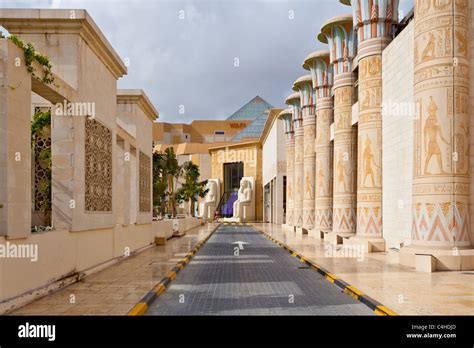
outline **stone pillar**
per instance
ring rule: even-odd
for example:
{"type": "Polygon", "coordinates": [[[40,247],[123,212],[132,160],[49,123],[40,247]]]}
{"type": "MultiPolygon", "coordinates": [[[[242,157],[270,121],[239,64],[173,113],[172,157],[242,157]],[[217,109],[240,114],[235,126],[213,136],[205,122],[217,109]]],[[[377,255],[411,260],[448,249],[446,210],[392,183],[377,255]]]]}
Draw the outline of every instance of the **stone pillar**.
{"type": "Polygon", "coordinates": [[[0,169],[0,202],[3,206],[0,210],[0,236],[6,236],[10,239],[18,239],[25,238],[31,235],[31,191],[32,187],[31,144],[31,100],[32,78],[25,66],[24,53],[8,39],[0,39],[0,169]],[[15,65],[17,59],[21,61],[20,67],[15,65]]]}
{"type": "Polygon", "coordinates": [[[352,115],[353,93],[355,78],[352,72],[353,60],[356,55],[356,40],[354,36],[352,14],[335,17],[327,21],[321,28],[321,32],[318,36],[319,41],[328,44],[331,54],[330,60],[333,68],[334,80],[333,90],[334,98],[334,169],[333,192],[333,232],[324,238],[336,244],[342,243],[343,239],[355,236],[356,230],[356,213],[357,203],[356,199],[357,185],[357,129],[352,126],[352,115]]]}
{"type": "Polygon", "coordinates": [[[286,175],[286,218],[285,225],[289,227],[294,226],[293,214],[294,180],[294,161],[295,145],[293,124],[292,115],[292,109],[286,109],[281,112],[278,117],[284,121],[285,130],[286,138],[287,162],[286,175]]]}
{"type": "MultiPolygon", "coordinates": [[[[359,91],[358,140],[358,161],[357,216],[357,235],[353,241],[354,243],[367,245],[367,251],[385,251],[385,243],[382,237],[382,119],[382,107],[381,103],[382,89],[382,51],[390,43],[395,23],[398,21],[398,1],[380,0],[376,2],[369,0],[360,0],[352,2],[355,21],[355,28],[358,38],[359,91]]],[[[347,4],[347,0],[341,0],[347,4]]]]}
{"type": "Polygon", "coordinates": [[[291,105],[294,134],[294,165],[293,190],[292,188],[293,196],[293,221],[295,227],[303,227],[303,192],[304,188],[303,175],[303,154],[304,150],[303,137],[303,132],[302,119],[300,105],[300,97],[298,93],[294,93],[285,100],[286,104],[291,105]]]}
{"type": "Polygon", "coordinates": [[[316,170],[315,215],[314,234],[321,237],[321,232],[330,232],[332,229],[332,188],[333,170],[332,166],[333,160],[333,151],[330,139],[330,126],[333,121],[333,103],[331,95],[331,88],[333,81],[333,71],[330,62],[330,55],[329,51],[317,51],[308,56],[303,64],[303,68],[311,71],[312,81],[312,85],[315,91],[317,103],[316,112],[316,143],[315,147],[316,157],[316,170]]]}
{"type": "MultiPolygon", "coordinates": [[[[402,249],[402,254],[409,252],[415,254],[417,249],[430,249],[429,253],[439,259],[443,257],[442,249],[453,260],[462,254],[458,250],[471,246],[469,221],[470,189],[469,147],[470,101],[469,97],[469,4],[467,0],[433,2],[415,1],[415,61],[414,98],[417,105],[418,115],[414,122],[414,150],[412,242],[413,247],[402,249]],[[451,248],[455,248],[456,252],[452,253],[451,248]]],[[[447,269],[462,269],[468,262],[461,262],[458,257],[456,262],[442,262],[447,269]],[[461,265],[457,267],[454,263],[461,265]]],[[[408,259],[401,255],[401,263],[414,266],[414,257],[408,259]]]]}
{"type": "Polygon", "coordinates": [[[311,75],[305,75],[295,81],[293,89],[300,94],[301,109],[303,120],[303,181],[303,227],[300,232],[305,233],[314,228],[315,210],[315,171],[316,167],[315,144],[316,129],[315,110],[315,98],[311,75]]]}

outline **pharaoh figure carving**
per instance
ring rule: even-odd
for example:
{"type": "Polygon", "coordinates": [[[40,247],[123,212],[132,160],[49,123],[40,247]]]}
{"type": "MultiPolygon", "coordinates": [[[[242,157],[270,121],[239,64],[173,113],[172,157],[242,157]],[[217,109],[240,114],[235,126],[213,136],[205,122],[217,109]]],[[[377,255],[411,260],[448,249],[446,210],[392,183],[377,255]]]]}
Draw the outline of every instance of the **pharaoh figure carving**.
{"type": "Polygon", "coordinates": [[[204,201],[201,206],[202,208],[201,213],[201,217],[205,218],[206,219],[212,219],[212,216],[216,207],[217,207],[218,201],[217,182],[215,181],[208,181],[206,185],[206,190],[209,190],[208,191],[205,197],[204,201]],[[210,214],[209,215],[209,210],[211,210],[210,214]]]}
{"type": "Polygon", "coordinates": [[[449,146],[450,144],[444,137],[440,126],[437,118],[438,106],[434,101],[432,96],[430,96],[430,101],[428,107],[428,117],[426,120],[423,131],[424,139],[424,145],[426,156],[424,166],[424,174],[434,174],[428,171],[428,167],[431,159],[434,156],[436,159],[439,170],[439,173],[444,174],[446,173],[443,166],[442,153],[439,145],[438,136],[445,144],[449,146]]]}
{"type": "Polygon", "coordinates": [[[374,155],[372,149],[372,142],[367,134],[366,136],[364,149],[363,154],[363,162],[364,160],[363,173],[364,175],[362,185],[366,187],[375,187],[376,185],[373,167],[378,167],[374,159],[374,155]],[[370,186],[367,186],[366,183],[367,178],[369,178],[370,186]]]}
{"type": "Polygon", "coordinates": [[[249,205],[251,204],[252,196],[252,186],[250,182],[250,181],[243,178],[240,182],[240,187],[238,191],[238,197],[236,201],[234,202],[233,207],[233,217],[235,218],[239,218],[243,217],[243,211],[244,206],[249,205]]]}

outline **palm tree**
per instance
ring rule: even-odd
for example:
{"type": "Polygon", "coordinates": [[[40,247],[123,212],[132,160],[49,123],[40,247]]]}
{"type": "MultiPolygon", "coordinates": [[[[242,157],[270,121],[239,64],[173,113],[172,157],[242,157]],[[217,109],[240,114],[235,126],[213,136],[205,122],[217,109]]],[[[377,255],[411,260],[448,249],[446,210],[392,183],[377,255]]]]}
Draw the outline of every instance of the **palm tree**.
{"type": "Polygon", "coordinates": [[[169,210],[171,213],[173,218],[176,217],[176,207],[175,186],[175,182],[180,176],[182,171],[182,167],[178,163],[175,152],[173,147],[168,147],[165,151],[163,156],[164,166],[164,172],[166,176],[167,180],[167,184],[168,192],[167,191],[168,198],[169,210]]]}
{"type": "Polygon", "coordinates": [[[157,152],[153,153],[153,206],[156,213],[158,211],[160,216],[164,216],[167,182],[167,177],[165,164],[165,158],[164,154],[157,152]]]}
{"type": "Polygon", "coordinates": [[[208,191],[205,187],[207,183],[207,179],[206,181],[199,182],[199,178],[200,174],[198,165],[194,164],[192,161],[188,161],[183,164],[184,176],[184,183],[182,183],[181,187],[176,194],[178,202],[188,201],[190,204],[190,215],[194,218],[194,207],[197,200],[197,196],[204,198],[208,191]]]}

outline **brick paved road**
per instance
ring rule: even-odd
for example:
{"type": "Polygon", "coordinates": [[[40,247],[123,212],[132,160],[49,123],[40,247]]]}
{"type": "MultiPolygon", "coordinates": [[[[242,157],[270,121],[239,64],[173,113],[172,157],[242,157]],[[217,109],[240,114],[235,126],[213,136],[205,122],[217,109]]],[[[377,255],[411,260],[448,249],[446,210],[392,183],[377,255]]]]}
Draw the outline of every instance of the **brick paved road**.
{"type": "Polygon", "coordinates": [[[171,285],[152,305],[146,315],[375,315],[369,308],[345,294],[341,290],[292,256],[285,250],[267,239],[252,227],[243,225],[222,225],[198,252],[188,265],[181,271],[171,285]],[[237,245],[232,243],[237,241],[248,243],[243,245],[244,250],[239,250],[239,255],[234,257],[234,249],[237,245]]]}

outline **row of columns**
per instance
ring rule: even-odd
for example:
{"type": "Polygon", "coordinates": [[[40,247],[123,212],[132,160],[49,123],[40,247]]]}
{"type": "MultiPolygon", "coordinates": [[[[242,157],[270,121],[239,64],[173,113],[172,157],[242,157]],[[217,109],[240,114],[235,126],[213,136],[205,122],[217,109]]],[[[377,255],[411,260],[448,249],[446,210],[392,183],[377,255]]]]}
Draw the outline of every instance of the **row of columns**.
{"type": "MultiPolygon", "coordinates": [[[[298,93],[288,97],[286,101],[290,108],[282,112],[287,131],[288,171],[287,188],[287,224],[305,231],[314,231],[335,243],[348,236],[350,242],[370,245],[372,251],[385,250],[382,234],[382,52],[391,40],[398,16],[398,0],[360,1],[340,0],[344,4],[352,6],[353,14],[334,17],[322,26],[318,40],[329,45],[329,50],[314,52],[305,59],[302,67],[312,72],[294,81],[293,90],[298,93]],[[355,63],[358,67],[358,125],[353,127],[352,116],[356,79],[353,72],[355,63]],[[330,140],[332,122],[334,134],[333,145],[330,140]]],[[[414,245],[427,246],[469,246],[469,180],[469,79],[469,45],[468,41],[469,5],[467,0],[448,0],[440,4],[422,0],[416,0],[415,8],[415,100],[418,105],[419,114],[415,121],[413,197],[413,223],[412,238],[414,245]],[[442,68],[447,73],[435,74],[442,68]],[[453,34],[440,36],[442,32],[453,34]]]]}

